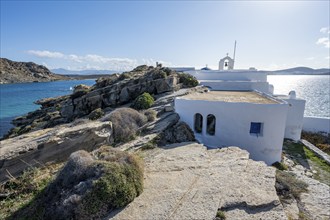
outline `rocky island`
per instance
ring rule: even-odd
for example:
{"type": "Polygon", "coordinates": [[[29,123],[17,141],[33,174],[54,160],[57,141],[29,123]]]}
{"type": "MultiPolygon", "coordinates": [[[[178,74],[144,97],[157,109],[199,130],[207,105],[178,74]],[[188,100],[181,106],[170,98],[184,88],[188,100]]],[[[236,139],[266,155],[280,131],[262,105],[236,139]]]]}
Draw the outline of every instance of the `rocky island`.
{"type": "Polygon", "coordinates": [[[68,77],[52,73],[51,71],[44,66],[36,64],[32,62],[17,62],[4,58],[0,58],[0,84],[14,83],[33,82],[45,82],[59,80],[65,80],[69,79],[68,77]]]}
{"type": "Polygon", "coordinates": [[[212,219],[220,220],[227,219],[329,219],[330,200],[328,179],[319,179],[314,167],[308,166],[308,158],[301,154],[297,156],[296,144],[287,141],[282,163],[277,168],[249,159],[249,153],[237,147],[209,150],[201,144],[196,142],[194,134],[190,127],[180,119],[173,107],[173,100],[177,97],[189,94],[198,94],[208,92],[207,88],[200,86],[194,77],[161,66],[153,67],[144,65],[122,74],[114,74],[108,77],[99,78],[94,86],[77,85],[71,95],[40,100],[35,103],[42,105],[40,109],[14,120],[14,127],[0,144],[0,204],[0,218],[15,219],[24,219],[28,216],[37,219],[212,219]]]}

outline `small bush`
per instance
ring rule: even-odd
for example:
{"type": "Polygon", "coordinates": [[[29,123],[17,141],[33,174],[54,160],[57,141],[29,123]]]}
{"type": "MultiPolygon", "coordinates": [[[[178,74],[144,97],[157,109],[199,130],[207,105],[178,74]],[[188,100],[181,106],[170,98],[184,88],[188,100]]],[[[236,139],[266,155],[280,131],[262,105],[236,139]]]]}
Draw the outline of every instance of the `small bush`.
{"type": "Polygon", "coordinates": [[[112,112],[107,116],[102,119],[102,120],[107,121],[111,121],[113,126],[113,130],[114,140],[117,143],[122,142],[126,142],[135,138],[135,137],[137,130],[147,122],[147,120],[146,116],[131,108],[119,108],[112,112]]]}
{"type": "Polygon", "coordinates": [[[73,94],[71,94],[71,98],[74,99],[82,96],[88,93],[89,92],[91,87],[83,84],[79,84],[81,85],[77,85],[74,87],[73,94]]]}
{"type": "Polygon", "coordinates": [[[145,144],[139,149],[144,150],[151,150],[157,147],[156,146],[154,143],[149,142],[145,144]]]}
{"type": "Polygon", "coordinates": [[[96,109],[89,114],[88,117],[90,120],[96,120],[102,117],[103,115],[104,117],[104,113],[102,109],[100,108],[98,108],[96,109]]]}
{"type": "Polygon", "coordinates": [[[193,76],[189,74],[184,73],[180,73],[178,74],[179,76],[179,82],[183,84],[184,86],[189,87],[194,87],[198,85],[199,83],[197,79],[193,76]]]}
{"type": "Polygon", "coordinates": [[[226,220],[226,217],[224,212],[220,210],[218,210],[216,215],[216,219],[221,220],[226,220]]]}
{"type": "Polygon", "coordinates": [[[148,109],[142,113],[147,117],[148,122],[150,122],[155,121],[155,120],[157,116],[157,112],[155,110],[151,109],[148,109]]]}
{"type": "Polygon", "coordinates": [[[150,108],[153,104],[154,103],[154,99],[150,94],[145,92],[145,93],[142,94],[136,98],[132,106],[135,109],[139,110],[146,109],[150,108]]]}
{"type": "Polygon", "coordinates": [[[94,166],[97,167],[97,170],[101,169],[102,176],[98,179],[94,181],[92,189],[83,199],[80,209],[79,217],[89,219],[92,217],[103,216],[109,212],[107,211],[115,208],[119,208],[124,206],[131,202],[136,197],[141,194],[143,187],[143,170],[144,168],[142,159],[134,155],[126,153],[128,152],[117,151],[107,146],[103,146],[96,151],[94,156],[98,159],[94,166]]]}
{"type": "Polygon", "coordinates": [[[125,72],[120,74],[118,79],[120,80],[129,79],[131,78],[131,76],[129,72],[125,72]]]}
{"type": "Polygon", "coordinates": [[[283,164],[285,163],[280,162],[276,162],[271,165],[279,170],[283,170],[281,171],[286,170],[288,169],[287,165],[283,164]]]}

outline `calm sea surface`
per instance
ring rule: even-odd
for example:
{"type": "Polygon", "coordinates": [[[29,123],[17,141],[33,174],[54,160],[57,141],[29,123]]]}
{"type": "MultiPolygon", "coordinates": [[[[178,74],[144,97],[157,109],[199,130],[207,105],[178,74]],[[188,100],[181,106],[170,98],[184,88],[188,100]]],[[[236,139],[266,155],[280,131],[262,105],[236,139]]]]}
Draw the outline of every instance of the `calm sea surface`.
{"type": "MultiPolygon", "coordinates": [[[[10,123],[13,118],[22,115],[39,108],[39,106],[34,104],[33,102],[39,99],[64,95],[72,93],[69,87],[74,87],[74,85],[82,84],[91,85],[95,83],[95,80],[74,80],[72,81],[61,81],[42,83],[3,84],[5,85],[0,85],[0,137],[6,133],[12,126],[10,123]]],[[[302,76],[292,75],[272,75],[268,77],[268,81],[274,85],[274,94],[288,94],[291,90],[295,90],[298,98],[302,98],[306,100],[305,116],[309,116],[330,117],[330,76],[312,76],[306,75],[302,76]]]]}
{"type": "Polygon", "coordinates": [[[287,95],[291,90],[295,90],[297,98],[301,98],[306,100],[305,112],[305,116],[330,117],[330,75],[275,75],[268,75],[268,82],[274,85],[274,94],[283,94],[287,95]]]}
{"type": "Polygon", "coordinates": [[[93,79],[86,80],[80,80],[60,81],[40,83],[30,83],[8,84],[1,84],[0,87],[0,138],[13,126],[10,123],[15,117],[23,115],[27,113],[35,110],[39,108],[40,106],[33,103],[35,101],[44,98],[53,97],[70,94],[73,92],[69,89],[79,84],[93,85],[96,81],[93,79]]]}

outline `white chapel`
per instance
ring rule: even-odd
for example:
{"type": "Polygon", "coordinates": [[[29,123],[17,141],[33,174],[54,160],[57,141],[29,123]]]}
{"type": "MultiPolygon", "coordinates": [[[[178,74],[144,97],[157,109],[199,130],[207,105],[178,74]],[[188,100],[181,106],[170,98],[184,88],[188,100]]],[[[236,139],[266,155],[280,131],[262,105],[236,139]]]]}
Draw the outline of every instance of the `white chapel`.
{"type": "Polygon", "coordinates": [[[212,70],[208,69],[200,70],[188,69],[184,71],[196,77],[200,84],[208,88],[208,92],[204,93],[183,96],[175,98],[175,111],[180,115],[180,119],[188,124],[194,132],[197,140],[210,148],[220,148],[230,146],[237,146],[248,151],[251,159],[265,162],[269,165],[281,160],[282,148],[284,138],[288,138],[294,140],[299,140],[301,135],[305,105],[305,100],[297,98],[294,91],[287,95],[273,95],[274,87],[267,82],[267,73],[253,69],[247,70],[234,70],[234,64],[235,60],[231,58],[228,55],[219,61],[219,70],[212,70]]]}

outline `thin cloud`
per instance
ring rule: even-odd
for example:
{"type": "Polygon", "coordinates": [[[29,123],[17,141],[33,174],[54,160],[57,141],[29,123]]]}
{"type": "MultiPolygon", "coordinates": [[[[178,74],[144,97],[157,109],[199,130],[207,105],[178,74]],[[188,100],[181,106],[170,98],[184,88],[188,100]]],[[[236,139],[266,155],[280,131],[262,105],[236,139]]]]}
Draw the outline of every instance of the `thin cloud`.
{"type": "Polygon", "coordinates": [[[320,29],[320,32],[326,34],[330,34],[330,28],[328,27],[324,27],[320,29]]]}
{"type": "MultiPolygon", "coordinates": [[[[138,61],[134,59],[124,58],[115,58],[105,57],[100,55],[94,54],[89,54],[81,56],[74,54],[65,54],[58,52],[54,52],[43,50],[45,51],[34,50],[30,50],[26,52],[31,55],[43,58],[50,58],[62,60],[68,62],[70,62],[72,66],[71,69],[102,69],[121,70],[125,71],[130,70],[134,68],[139,65],[147,63],[149,65],[155,64],[155,62],[151,63],[154,60],[150,59],[146,62],[146,60],[142,60],[142,62],[138,62],[138,61]]],[[[165,64],[171,64],[168,62],[161,62],[165,64]]]]}
{"type": "Polygon", "coordinates": [[[316,43],[316,44],[320,45],[324,45],[326,49],[327,48],[330,48],[330,44],[329,37],[322,37],[324,38],[319,38],[316,43]]]}
{"type": "Polygon", "coordinates": [[[307,58],[305,59],[307,60],[315,60],[315,57],[309,57],[307,58]]]}
{"type": "Polygon", "coordinates": [[[326,37],[322,37],[317,40],[316,43],[318,45],[322,45],[326,48],[330,48],[330,39],[329,41],[330,28],[328,27],[324,27],[320,29],[320,31],[322,34],[326,34],[327,35],[326,37]]]}
{"type": "Polygon", "coordinates": [[[64,56],[65,55],[59,52],[53,52],[45,50],[44,51],[34,50],[30,50],[28,51],[27,52],[27,53],[38,57],[47,58],[63,58],[64,56]]]}

